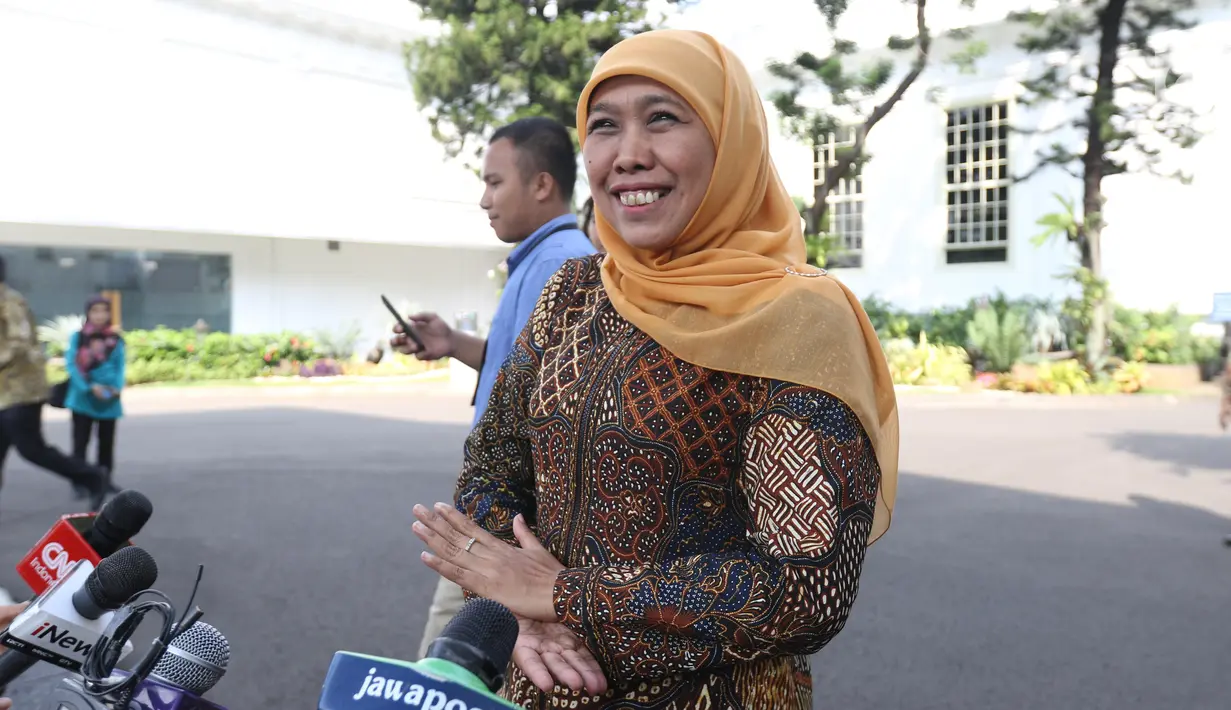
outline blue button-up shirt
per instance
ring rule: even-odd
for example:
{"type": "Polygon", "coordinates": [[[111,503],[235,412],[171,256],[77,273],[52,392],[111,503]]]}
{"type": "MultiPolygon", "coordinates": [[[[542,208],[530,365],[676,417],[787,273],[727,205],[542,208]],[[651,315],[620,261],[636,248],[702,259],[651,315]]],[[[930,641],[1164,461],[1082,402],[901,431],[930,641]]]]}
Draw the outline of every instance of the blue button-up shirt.
{"type": "Polygon", "coordinates": [[[579,229],[574,215],[566,214],[548,221],[513,249],[507,258],[508,280],[503,291],[491,324],[475,396],[475,424],[484,413],[493,389],[498,372],[527,323],[547,283],[567,260],[592,255],[595,251],[587,236],[579,229]]]}

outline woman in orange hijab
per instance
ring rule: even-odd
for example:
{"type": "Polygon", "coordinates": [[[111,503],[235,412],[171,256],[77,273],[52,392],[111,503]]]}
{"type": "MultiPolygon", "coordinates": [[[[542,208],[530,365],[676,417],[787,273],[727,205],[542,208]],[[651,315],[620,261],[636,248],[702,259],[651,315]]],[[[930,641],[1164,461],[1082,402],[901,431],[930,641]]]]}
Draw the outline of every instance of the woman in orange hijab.
{"type": "Polygon", "coordinates": [[[866,547],[887,530],[896,488],[898,446],[897,411],[891,380],[873,328],[850,290],[807,262],[800,219],[770,160],[765,113],[747,70],[731,52],[704,33],[670,30],[634,35],[603,55],[579,100],[577,122],[605,255],[570,262],[555,275],[499,377],[489,408],[468,439],[454,506],[416,507],[414,531],[432,549],[422,557],[430,567],[474,594],[504,603],[522,622],[505,696],[523,707],[811,709],[809,657],[841,631],[855,599],[866,547]]]}

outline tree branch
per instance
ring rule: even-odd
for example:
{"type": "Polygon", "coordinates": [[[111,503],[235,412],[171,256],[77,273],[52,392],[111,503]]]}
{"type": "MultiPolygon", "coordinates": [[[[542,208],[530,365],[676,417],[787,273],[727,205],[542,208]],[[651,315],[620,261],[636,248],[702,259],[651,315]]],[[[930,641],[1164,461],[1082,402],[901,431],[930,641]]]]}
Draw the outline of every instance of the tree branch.
{"type": "Polygon", "coordinates": [[[1028,136],[1045,136],[1053,134],[1063,130],[1073,128],[1077,121],[1058,124],[1045,128],[1021,128],[1010,125],[1010,131],[1017,134],[1028,136]]]}
{"type": "Polygon", "coordinates": [[[846,177],[851,168],[863,153],[866,136],[871,129],[891,111],[926,68],[930,55],[931,37],[926,18],[926,0],[916,0],[916,16],[917,34],[916,53],[910,69],[898,84],[894,92],[883,102],[875,107],[855,132],[853,148],[839,152],[833,165],[826,167],[822,183],[814,188],[814,203],[812,207],[813,229],[818,232],[827,208],[826,198],[840,180],[846,177]]]}
{"type": "Polygon", "coordinates": [[[1040,161],[1033,166],[1030,170],[1023,174],[1012,178],[1012,183],[1021,183],[1029,180],[1046,168],[1054,166],[1052,162],[1040,161]]]}

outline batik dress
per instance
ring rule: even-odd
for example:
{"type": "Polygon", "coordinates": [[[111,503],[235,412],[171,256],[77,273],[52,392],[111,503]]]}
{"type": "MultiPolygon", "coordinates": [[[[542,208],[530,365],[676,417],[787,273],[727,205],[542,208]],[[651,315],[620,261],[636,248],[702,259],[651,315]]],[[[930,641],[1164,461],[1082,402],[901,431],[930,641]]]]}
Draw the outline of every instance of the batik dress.
{"type": "Polygon", "coordinates": [[[879,482],[879,469],[870,441],[853,412],[837,398],[807,386],[699,368],[676,358],[618,314],[607,297],[600,278],[601,255],[568,262],[553,278],[498,378],[488,410],[468,438],[456,498],[459,508],[496,536],[512,542],[512,519],[522,513],[548,550],[568,568],[557,579],[554,600],[558,618],[583,639],[604,670],[611,689],[599,699],[563,688],[543,694],[512,665],[504,696],[527,708],[567,708],[811,710],[812,695],[809,657],[841,631],[856,595],[879,482]]]}

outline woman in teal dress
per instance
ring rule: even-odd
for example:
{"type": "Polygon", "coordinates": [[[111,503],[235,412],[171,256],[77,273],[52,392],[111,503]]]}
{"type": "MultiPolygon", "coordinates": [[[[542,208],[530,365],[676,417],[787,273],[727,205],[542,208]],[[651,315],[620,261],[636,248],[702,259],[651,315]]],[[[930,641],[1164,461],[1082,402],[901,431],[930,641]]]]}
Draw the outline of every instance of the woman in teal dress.
{"type": "MultiPolygon", "coordinates": [[[[65,357],[66,369],[69,376],[69,385],[64,406],[72,412],[73,430],[73,455],[84,462],[94,430],[98,431],[97,465],[107,470],[109,481],[114,467],[114,447],[117,421],[124,415],[120,395],[124,386],[126,358],[124,340],[114,327],[110,301],[98,295],[86,303],[86,321],[80,331],[71,337],[65,357]]],[[[84,492],[78,488],[78,496],[84,492]]]]}

